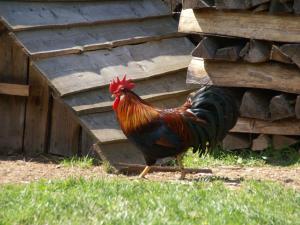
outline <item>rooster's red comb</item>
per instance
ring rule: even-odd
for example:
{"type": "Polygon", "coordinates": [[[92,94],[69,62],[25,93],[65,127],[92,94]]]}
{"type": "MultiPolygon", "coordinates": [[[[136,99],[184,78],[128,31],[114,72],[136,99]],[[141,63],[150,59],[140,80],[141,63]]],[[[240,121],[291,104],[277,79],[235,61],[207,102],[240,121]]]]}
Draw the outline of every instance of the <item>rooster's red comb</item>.
{"type": "Polygon", "coordinates": [[[117,75],[117,78],[112,80],[110,83],[109,90],[112,94],[121,88],[129,89],[130,90],[134,88],[135,84],[129,79],[127,81],[126,76],[125,74],[123,78],[121,81],[117,75]]]}

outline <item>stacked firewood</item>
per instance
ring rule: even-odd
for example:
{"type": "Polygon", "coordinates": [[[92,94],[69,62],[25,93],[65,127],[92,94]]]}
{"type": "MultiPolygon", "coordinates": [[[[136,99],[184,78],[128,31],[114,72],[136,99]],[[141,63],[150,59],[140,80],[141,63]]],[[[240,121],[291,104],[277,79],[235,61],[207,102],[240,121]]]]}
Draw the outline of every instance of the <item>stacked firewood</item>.
{"type": "Polygon", "coordinates": [[[240,90],[237,96],[240,103],[240,117],[237,124],[223,142],[224,147],[228,149],[237,149],[250,148],[254,150],[262,150],[270,146],[278,149],[295,144],[300,141],[300,0],[183,0],[183,9],[180,20],[179,31],[186,33],[201,34],[203,38],[192,53],[193,58],[189,66],[187,82],[191,84],[204,85],[212,84],[218,86],[229,87],[240,90]]]}

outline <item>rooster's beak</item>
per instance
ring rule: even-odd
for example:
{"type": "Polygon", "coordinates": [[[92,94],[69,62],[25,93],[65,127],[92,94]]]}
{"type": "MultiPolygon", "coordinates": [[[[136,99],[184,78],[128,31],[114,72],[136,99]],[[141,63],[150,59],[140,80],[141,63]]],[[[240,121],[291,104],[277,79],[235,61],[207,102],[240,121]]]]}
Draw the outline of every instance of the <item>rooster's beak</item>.
{"type": "Polygon", "coordinates": [[[115,98],[115,94],[112,94],[111,97],[114,98],[115,98]]]}

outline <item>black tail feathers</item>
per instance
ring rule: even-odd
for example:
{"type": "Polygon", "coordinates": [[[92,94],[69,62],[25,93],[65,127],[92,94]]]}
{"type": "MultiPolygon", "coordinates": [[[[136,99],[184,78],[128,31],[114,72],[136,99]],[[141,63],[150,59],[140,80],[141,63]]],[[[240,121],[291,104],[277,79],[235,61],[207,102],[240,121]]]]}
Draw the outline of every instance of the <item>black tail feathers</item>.
{"type": "Polygon", "coordinates": [[[194,151],[198,150],[201,155],[206,151],[206,147],[208,147],[209,150],[215,147],[218,143],[222,141],[228,132],[236,123],[239,113],[238,104],[232,93],[229,89],[211,86],[212,87],[207,87],[196,92],[191,98],[192,106],[190,110],[199,118],[207,122],[204,124],[197,124],[198,135],[201,136],[202,144],[199,144],[199,150],[194,147],[194,151]],[[209,145],[203,147],[203,143],[207,144],[209,145]]]}

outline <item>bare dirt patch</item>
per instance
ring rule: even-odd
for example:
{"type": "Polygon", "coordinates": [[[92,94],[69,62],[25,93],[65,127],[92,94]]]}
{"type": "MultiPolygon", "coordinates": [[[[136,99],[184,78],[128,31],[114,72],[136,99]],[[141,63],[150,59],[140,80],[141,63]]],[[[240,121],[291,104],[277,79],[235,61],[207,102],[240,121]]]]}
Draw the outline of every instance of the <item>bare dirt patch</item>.
{"type": "MultiPolygon", "coordinates": [[[[93,166],[89,168],[71,167],[66,167],[58,163],[59,159],[53,157],[49,158],[42,157],[33,159],[26,159],[19,155],[18,157],[0,158],[0,184],[15,183],[27,183],[43,179],[48,180],[69,178],[69,177],[100,178],[109,178],[114,177],[125,178],[128,176],[107,174],[101,166],[93,166]]],[[[186,178],[187,179],[181,182],[200,181],[223,180],[225,184],[231,188],[235,188],[239,187],[241,181],[249,179],[277,181],[288,187],[300,190],[300,167],[267,167],[212,167],[213,174],[188,174],[186,178]]],[[[177,181],[180,174],[178,172],[174,173],[168,172],[156,172],[147,174],[147,180],[164,181],[177,181]]],[[[130,176],[129,179],[136,179],[136,176],[130,176]]]]}

